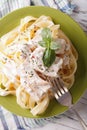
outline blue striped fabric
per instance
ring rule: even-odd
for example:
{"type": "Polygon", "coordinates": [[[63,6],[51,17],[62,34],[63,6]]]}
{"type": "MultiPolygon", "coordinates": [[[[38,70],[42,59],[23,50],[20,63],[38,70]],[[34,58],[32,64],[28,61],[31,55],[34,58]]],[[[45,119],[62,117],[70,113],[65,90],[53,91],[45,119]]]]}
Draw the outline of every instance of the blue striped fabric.
{"type": "Polygon", "coordinates": [[[51,8],[59,9],[65,13],[70,14],[68,15],[73,14],[71,13],[75,10],[76,6],[75,4],[72,4],[70,0],[32,0],[35,5],[39,5],[53,7],[51,8]]]}
{"type": "MultiPolygon", "coordinates": [[[[6,108],[0,107],[0,130],[30,130],[31,128],[38,127],[42,126],[48,123],[49,122],[54,122],[59,118],[61,117],[57,116],[56,116],[52,118],[40,119],[32,119],[19,116],[13,114],[5,109],[6,108]]],[[[73,10],[74,10],[76,6],[71,4],[72,3],[67,0],[31,0],[33,1],[27,0],[0,0],[0,17],[2,17],[8,13],[18,8],[24,7],[25,6],[29,6],[30,4],[37,5],[47,6],[52,7],[58,9],[59,9],[64,12],[68,14],[71,14],[73,10]]]]}

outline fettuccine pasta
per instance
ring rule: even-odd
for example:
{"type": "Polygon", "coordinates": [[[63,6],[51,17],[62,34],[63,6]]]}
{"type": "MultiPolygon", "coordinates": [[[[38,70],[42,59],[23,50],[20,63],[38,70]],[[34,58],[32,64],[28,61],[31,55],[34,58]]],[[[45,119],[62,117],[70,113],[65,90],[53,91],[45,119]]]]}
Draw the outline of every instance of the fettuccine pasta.
{"type": "Polygon", "coordinates": [[[17,103],[24,109],[29,109],[34,116],[40,114],[42,114],[47,108],[51,99],[54,97],[52,93],[52,87],[49,83],[39,76],[35,71],[36,70],[41,73],[47,75],[45,76],[57,77],[59,76],[62,80],[67,88],[69,88],[73,85],[75,77],[75,73],[77,68],[77,62],[78,56],[77,52],[72,44],[65,34],[61,31],[60,26],[59,24],[55,24],[51,18],[51,17],[42,15],[38,18],[32,16],[28,16],[20,20],[20,25],[0,38],[0,94],[1,96],[5,96],[11,94],[16,96],[17,103]],[[42,41],[41,32],[43,28],[47,28],[51,30],[52,34],[52,39],[56,40],[61,45],[60,49],[59,49],[55,51],[56,55],[55,61],[53,63],[50,67],[45,66],[42,59],[45,48],[39,45],[39,41],[42,41]]]}

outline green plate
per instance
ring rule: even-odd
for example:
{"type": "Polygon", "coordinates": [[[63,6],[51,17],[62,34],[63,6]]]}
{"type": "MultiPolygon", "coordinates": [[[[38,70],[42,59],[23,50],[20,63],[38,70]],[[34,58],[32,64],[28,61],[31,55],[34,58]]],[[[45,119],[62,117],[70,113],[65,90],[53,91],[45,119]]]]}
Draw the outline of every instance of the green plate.
{"type": "MultiPolygon", "coordinates": [[[[61,28],[70,39],[74,45],[78,52],[79,57],[78,60],[78,68],[76,74],[75,82],[73,86],[70,90],[73,98],[73,102],[76,103],[80,98],[86,89],[87,87],[87,38],[85,34],[78,24],[75,21],[65,14],[57,10],[47,7],[35,6],[37,7],[30,6],[32,7],[27,7],[20,9],[17,10],[9,14],[0,20],[0,37],[4,34],[6,33],[17,26],[19,23],[21,18],[25,17],[26,16],[30,15],[38,17],[41,15],[47,15],[52,17],[52,18],[56,25],[57,24],[59,23],[61,26],[61,28]]],[[[24,117],[37,118],[41,118],[53,116],[58,114],[62,113],[68,109],[67,107],[64,107],[60,105],[54,100],[51,102],[48,108],[44,114],[40,116],[33,117],[29,110],[25,110],[21,108],[21,107],[17,105],[15,96],[13,96],[9,95],[11,96],[1,97],[0,95],[0,104],[8,110],[15,114],[20,115],[24,117]]]]}

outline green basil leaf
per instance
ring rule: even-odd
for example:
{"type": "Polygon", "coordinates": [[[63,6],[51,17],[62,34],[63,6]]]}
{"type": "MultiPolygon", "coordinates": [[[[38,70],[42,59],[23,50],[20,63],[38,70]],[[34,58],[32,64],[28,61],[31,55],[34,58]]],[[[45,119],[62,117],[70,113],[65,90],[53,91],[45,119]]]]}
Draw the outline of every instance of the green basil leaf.
{"type": "Polygon", "coordinates": [[[50,49],[51,48],[47,48],[46,50],[45,48],[45,51],[43,55],[43,62],[46,67],[50,67],[55,60],[56,56],[55,51],[50,49]]]}
{"type": "Polygon", "coordinates": [[[47,47],[47,45],[45,41],[40,41],[38,42],[40,46],[45,47],[47,47]]]}
{"type": "Polygon", "coordinates": [[[48,28],[43,28],[42,32],[41,33],[42,39],[46,42],[47,41],[51,42],[51,30],[48,28]]]}
{"type": "Polygon", "coordinates": [[[50,47],[52,50],[56,50],[61,48],[61,47],[60,43],[56,42],[57,41],[52,41],[50,47]]]}

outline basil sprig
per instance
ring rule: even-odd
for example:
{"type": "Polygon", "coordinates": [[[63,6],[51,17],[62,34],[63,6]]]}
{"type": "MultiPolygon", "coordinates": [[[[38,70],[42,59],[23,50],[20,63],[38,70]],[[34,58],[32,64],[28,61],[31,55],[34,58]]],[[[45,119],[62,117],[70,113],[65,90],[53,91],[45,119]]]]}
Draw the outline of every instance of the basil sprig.
{"type": "Polygon", "coordinates": [[[56,57],[55,50],[60,49],[61,46],[59,45],[61,44],[56,41],[52,39],[52,33],[50,29],[48,28],[43,28],[41,33],[42,39],[42,41],[39,41],[40,46],[45,47],[45,49],[42,60],[43,60],[43,62],[46,67],[50,67],[53,63],[54,62],[56,57]]]}

